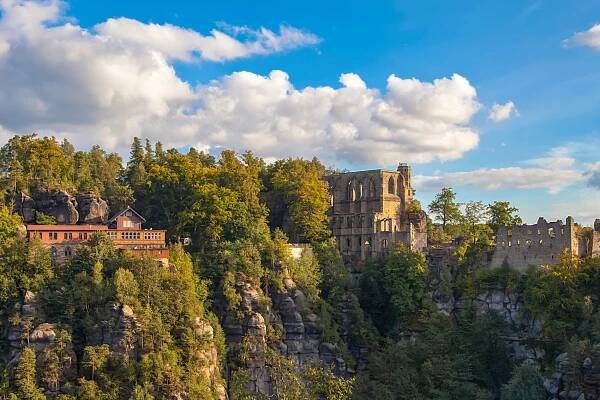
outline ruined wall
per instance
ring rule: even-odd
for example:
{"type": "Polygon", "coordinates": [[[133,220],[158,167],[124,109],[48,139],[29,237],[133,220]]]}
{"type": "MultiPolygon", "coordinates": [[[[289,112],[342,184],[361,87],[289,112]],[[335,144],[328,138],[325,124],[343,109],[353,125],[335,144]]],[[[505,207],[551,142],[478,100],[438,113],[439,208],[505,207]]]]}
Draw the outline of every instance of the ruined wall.
{"type": "Polygon", "coordinates": [[[337,174],[325,177],[329,185],[331,197],[331,207],[329,212],[331,227],[345,261],[350,264],[356,264],[368,257],[383,254],[396,242],[404,242],[415,250],[423,251],[426,246],[426,217],[424,213],[413,213],[409,215],[406,211],[413,198],[413,190],[411,186],[411,171],[409,166],[401,163],[397,171],[371,170],[337,174]]]}
{"type": "Polygon", "coordinates": [[[560,220],[553,222],[549,222],[540,217],[537,223],[532,225],[519,225],[508,227],[499,227],[496,238],[496,244],[490,267],[499,267],[506,263],[513,268],[523,271],[530,265],[538,266],[556,263],[564,250],[570,250],[579,255],[582,251],[579,245],[579,240],[577,236],[577,229],[572,217],[568,217],[565,224],[560,220]]]}

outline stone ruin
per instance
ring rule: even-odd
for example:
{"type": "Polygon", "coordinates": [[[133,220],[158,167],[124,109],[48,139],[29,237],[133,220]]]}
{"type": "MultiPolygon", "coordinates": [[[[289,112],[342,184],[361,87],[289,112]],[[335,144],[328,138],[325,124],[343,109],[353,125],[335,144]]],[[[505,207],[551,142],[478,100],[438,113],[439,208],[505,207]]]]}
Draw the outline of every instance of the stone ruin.
{"type": "Polygon", "coordinates": [[[496,237],[496,243],[490,266],[495,267],[506,265],[523,272],[527,267],[555,264],[566,249],[576,255],[584,257],[600,254],[600,219],[596,219],[593,228],[584,228],[576,224],[572,217],[567,217],[565,224],[561,220],[548,222],[540,216],[536,224],[530,225],[525,224],[499,227],[496,237]]]}
{"type": "Polygon", "coordinates": [[[359,264],[369,257],[385,254],[395,242],[403,242],[413,250],[425,252],[427,245],[427,233],[426,214],[422,211],[411,210],[410,205],[413,201],[414,191],[411,184],[411,167],[405,164],[400,164],[396,171],[376,170],[360,171],[332,174],[324,178],[328,184],[331,198],[331,206],[329,212],[331,229],[345,262],[351,265],[359,264]]]}

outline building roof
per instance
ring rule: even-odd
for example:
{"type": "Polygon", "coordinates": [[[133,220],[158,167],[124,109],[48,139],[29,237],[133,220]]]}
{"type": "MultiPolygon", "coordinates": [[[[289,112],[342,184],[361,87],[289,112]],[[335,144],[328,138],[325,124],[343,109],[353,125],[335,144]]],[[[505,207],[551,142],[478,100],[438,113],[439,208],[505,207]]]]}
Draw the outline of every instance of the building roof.
{"type": "Polygon", "coordinates": [[[146,222],[146,219],[139,213],[129,206],[128,207],[116,214],[109,220],[108,225],[112,224],[118,217],[124,214],[126,213],[124,212],[130,211],[136,214],[142,221],[142,222],[146,222]]]}
{"type": "Polygon", "coordinates": [[[109,229],[106,225],[44,225],[28,224],[26,227],[27,231],[104,231],[109,229]]]}

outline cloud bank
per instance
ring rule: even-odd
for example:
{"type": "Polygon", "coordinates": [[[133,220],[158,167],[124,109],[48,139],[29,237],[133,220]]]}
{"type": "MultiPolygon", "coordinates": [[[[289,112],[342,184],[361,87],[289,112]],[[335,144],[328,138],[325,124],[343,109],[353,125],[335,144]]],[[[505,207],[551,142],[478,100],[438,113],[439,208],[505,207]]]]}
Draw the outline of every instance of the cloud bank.
{"type": "Polygon", "coordinates": [[[273,71],[266,76],[241,71],[195,87],[177,75],[173,62],[216,62],[289,50],[318,43],[317,35],[289,26],[281,26],[278,31],[226,26],[207,35],[173,25],[148,24],[128,18],[110,19],[87,30],[64,16],[62,2],[0,0],[0,128],[11,132],[53,134],[84,146],[94,143],[125,153],[134,135],[162,141],[167,146],[192,145],[210,149],[231,148],[241,151],[251,149],[262,157],[317,156],[328,162],[369,163],[423,162],[458,159],[478,145],[479,135],[470,122],[480,108],[475,89],[466,78],[457,74],[428,82],[389,75],[384,92],[370,88],[357,74],[341,74],[339,86],[295,87],[284,71],[273,71]]]}
{"type": "Polygon", "coordinates": [[[585,175],[575,170],[560,170],[541,168],[506,167],[508,168],[484,168],[471,171],[443,173],[431,176],[419,175],[413,177],[413,182],[418,189],[426,191],[436,191],[443,187],[474,187],[489,190],[514,189],[544,189],[551,193],[558,193],[566,187],[583,180],[585,175]]]}

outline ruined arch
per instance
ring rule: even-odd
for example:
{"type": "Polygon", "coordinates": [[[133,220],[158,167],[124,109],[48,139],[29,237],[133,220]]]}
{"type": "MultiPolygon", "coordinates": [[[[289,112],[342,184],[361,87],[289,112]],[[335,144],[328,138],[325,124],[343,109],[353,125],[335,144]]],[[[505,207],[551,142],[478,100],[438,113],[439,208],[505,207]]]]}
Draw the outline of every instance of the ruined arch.
{"type": "Polygon", "coordinates": [[[393,177],[390,177],[388,181],[388,193],[391,194],[395,194],[395,182],[393,177]]]}
{"type": "Polygon", "coordinates": [[[375,184],[373,180],[374,179],[369,179],[368,186],[368,196],[369,198],[373,198],[376,197],[376,193],[375,184]]]}
{"type": "Polygon", "coordinates": [[[346,199],[351,201],[354,200],[354,187],[353,182],[354,184],[354,178],[352,178],[348,181],[346,189],[347,195],[345,196],[348,198],[346,199]]]}
{"type": "Polygon", "coordinates": [[[398,180],[397,187],[398,195],[402,195],[405,187],[404,177],[401,175],[398,176],[398,180]]]}
{"type": "Polygon", "coordinates": [[[354,201],[357,201],[361,199],[363,195],[363,186],[362,182],[357,182],[359,183],[355,185],[354,190],[354,201]]]}

